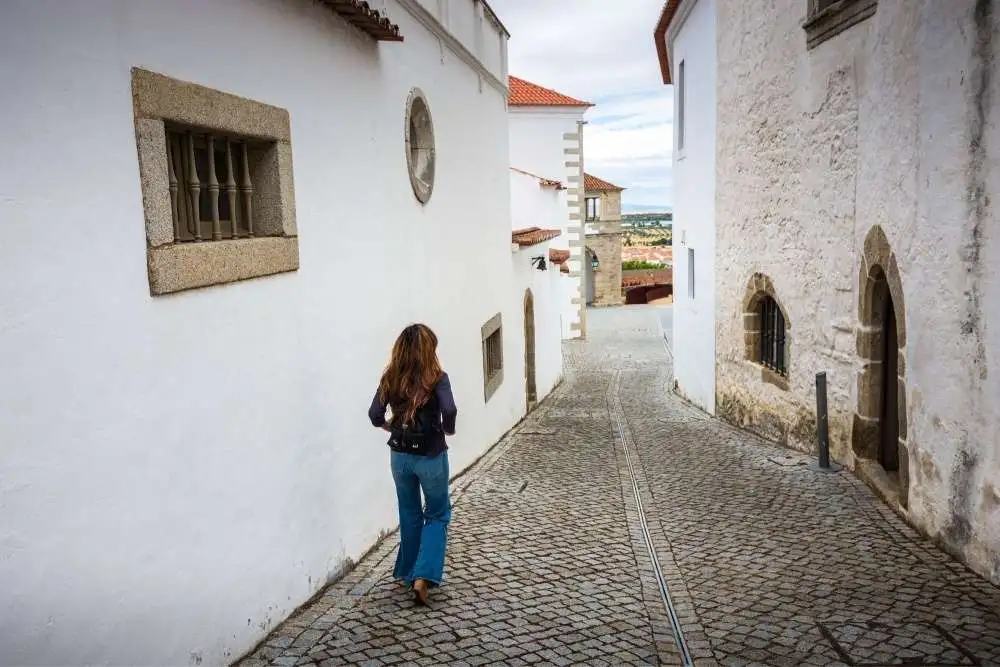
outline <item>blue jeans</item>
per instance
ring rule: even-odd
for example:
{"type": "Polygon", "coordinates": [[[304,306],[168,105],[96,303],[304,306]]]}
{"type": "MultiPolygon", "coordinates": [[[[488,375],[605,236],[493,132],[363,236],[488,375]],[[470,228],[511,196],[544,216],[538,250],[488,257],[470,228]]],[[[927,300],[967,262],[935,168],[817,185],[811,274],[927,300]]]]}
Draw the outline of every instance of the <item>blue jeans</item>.
{"type": "Polygon", "coordinates": [[[447,527],[451,517],[451,506],[449,496],[449,465],[447,452],[431,457],[391,451],[391,468],[397,494],[400,525],[400,545],[394,570],[395,577],[409,583],[417,579],[425,579],[432,587],[442,584],[447,536],[447,527]],[[426,501],[426,507],[421,503],[421,490],[426,501]]]}

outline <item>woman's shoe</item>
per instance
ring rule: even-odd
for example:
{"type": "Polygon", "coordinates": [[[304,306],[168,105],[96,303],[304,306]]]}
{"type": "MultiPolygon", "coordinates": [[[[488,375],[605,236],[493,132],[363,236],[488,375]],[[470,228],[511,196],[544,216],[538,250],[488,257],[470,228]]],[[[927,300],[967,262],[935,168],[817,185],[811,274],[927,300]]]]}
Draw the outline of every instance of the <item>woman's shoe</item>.
{"type": "Polygon", "coordinates": [[[414,599],[417,604],[422,605],[426,605],[429,595],[428,581],[421,579],[416,579],[413,584],[414,599]]]}

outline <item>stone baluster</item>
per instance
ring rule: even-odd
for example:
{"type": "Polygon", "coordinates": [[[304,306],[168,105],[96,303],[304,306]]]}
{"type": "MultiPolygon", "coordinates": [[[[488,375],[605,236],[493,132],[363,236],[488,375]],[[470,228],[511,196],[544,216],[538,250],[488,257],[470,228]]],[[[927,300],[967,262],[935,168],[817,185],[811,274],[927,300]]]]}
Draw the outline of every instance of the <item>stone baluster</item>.
{"type": "Polygon", "coordinates": [[[187,149],[189,172],[188,189],[190,194],[191,204],[192,218],[194,226],[194,235],[195,241],[202,241],[200,215],[200,196],[201,186],[196,166],[194,144],[194,135],[192,131],[187,134],[187,149]]]}
{"type": "Polygon", "coordinates": [[[242,151],[242,181],[240,186],[245,210],[248,230],[248,237],[254,237],[252,206],[252,201],[253,187],[251,182],[249,166],[247,141],[241,143],[242,151]]]}
{"type": "Polygon", "coordinates": [[[219,209],[219,196],[220,188],[216,173],[215,150],[214,135],[208,134],[206,138],[208,162],[208,187],[209,201],[213,227],[212,228],[213,240],[218,241],[222,239],[219,209]]]}
{"type": "Polygon", "coordinates": [[[229,211],[232,230],[232,239],[239,239],[237,205],[237,188],[234,173],[232,150],[232,139],[226,138],[226,158],[227,176],[225,186],[225,190],[229,205],[229,211]]]}
{"type": "Polygon", "coordinates": [[[178,181],[174,166],[175,154],[173,138],[168,132],[166,137],[168,168],[168,176],[172,219],[174,230],[174,238],[175,242],[180,240],[181,236],[181,226],[180,217],[178,209],[178,181]]]}

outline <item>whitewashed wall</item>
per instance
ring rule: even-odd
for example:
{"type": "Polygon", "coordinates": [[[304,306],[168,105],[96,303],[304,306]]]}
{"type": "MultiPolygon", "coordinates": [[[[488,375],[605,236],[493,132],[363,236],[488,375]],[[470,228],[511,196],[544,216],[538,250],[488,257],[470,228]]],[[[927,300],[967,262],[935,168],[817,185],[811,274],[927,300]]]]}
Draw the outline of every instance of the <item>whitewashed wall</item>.
{"type": "Polygon", "coordinates": [[[710,413],[715,412],[715,277],[716,87],[715,0],[689,0],[681,5],[670,35],[671,66],[674,85],[674,213],[673,224],[675,249],[673,260],[674,298],[673,332],[674,370],[679,392],[697,405],[710,413]],[[679,63],[685,62],[685,137],[683,150],[678,149],[677,131],[679,63]],[[694,251],[694,299],[689,294],[689,249],[694,251]]]}
{"type": "MultiPolygon", "coordinates": [[[[548,242],[522,249],[515,254],[522,299],[524,289],[530,288],[534,296],[536,324],[536,386],[539,400],[549,393],[562,377],[561,321],[571,288],[577,281],[560,272],[560,266],[549,263],[549,250],[562,240],[562,248],[566,245],[561,236],[548,242]],[[545,257],[547,270],[543,272],[531,266],[531,257],[545,257]]],[[[521,229],[535,226],[545,228],[565,228],[565,192],[549,187],[541,187],[538,178],[511,170],[510,175],[511,201],[511,224],[513,229],[521,229]]]]}
{"type": "MultiPolygon", "coordinates": [[[[508,134],[504,92],[481,84],[479,76],[397,3],[385,3],[407,41],[377,45],[319,4],[306,0],[93,0],[87,3],[16,0],[4,4],[0,33],[0,68],[5,85],[0,140],[9,159],[0,162],[0,444],[0,664],[221,664],[239,655],[397,522],[384,435],[369,426],[365,412],[394,337],[409,321],[425,321],[437,331],[460,409],[458,436],[451,441],[454,472],[468,465],[524,414],[524,391],[515,371],[486,406],[483,401],[480,325],[503,310],[507,365],[521,367],[521,307],[510,249],[508,134]],[[302,269],[295,273],[159,298],[149,297],[130,83],[133,65],[289,109],[302,269]],[[434,193],[426,208],[416,203],[407,177],[403,139],[404,103],[412,86],[423,88],[433,114],[438,160],[434,193]],[[475,276],[469,279],[469,248],[475,248],[475,276]]],[[[453,12],[472,11],[472,1],[449,3],[453,12]]]]}
{"type": "MultiPolygon", "coordinates": [[[[570,187],[577,185],[569,183],[566,162],[564,134],[575,134],[578,130],[577,123],[583,119],[585,109],[561,107],[553,109],[537,107],[511,107],[509,111],[510,127],[510,152],[511,166],[547,179],[557,180],[570,187]]],[[[563,234],[551,242],[551,248],[571,250],[570,269],[579,272],[582,268],[580,248],[569,248],[568,228],[579,224],[570,221],[566,190],[558,192],[560,216],[554,219],[547,215],[543,219],[553,221],[545,224],[535,223],[523,225],[558,228],[563,234]]],[[[570,285],[561,285],[560,290],[563,294],[560,307],[563,339],[579,337],[579,332],[572,329],[573,324],[580,325],[579,306],[571,301],[583,295],[581,278],[577,276],[572,278],[566,277],[570,285]]],[[[512,224],[518,226],[520,220],[531,220],[538,210],[531,197],[524,197],[522,187],[512,182],[512,195],[515,199],[512,224]]]]}

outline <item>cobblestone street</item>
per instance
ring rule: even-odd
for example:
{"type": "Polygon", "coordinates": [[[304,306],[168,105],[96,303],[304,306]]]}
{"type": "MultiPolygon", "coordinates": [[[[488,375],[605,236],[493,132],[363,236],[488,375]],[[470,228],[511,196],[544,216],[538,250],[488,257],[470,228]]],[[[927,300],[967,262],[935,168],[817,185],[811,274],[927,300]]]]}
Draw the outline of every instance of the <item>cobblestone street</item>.
{"type": "Polygon", "coordinates": [[[809,457],[772,446],[700,413],[669,394],[670,362],[654,307],[590,310],[588,342],[566,344],[566,380],[536,411],[455,484],[446,585],[434,592],[429,609],[415,608],[408,593],[389,578],[396,545],[391,536],[346,577],[277,629],[242,665],[441,664],[567,665],[684,664],[711,665],[1000,665],[1000,592],[936,549],[891,512],[848,472],[821,474],[808,469],[809,457]]]}

